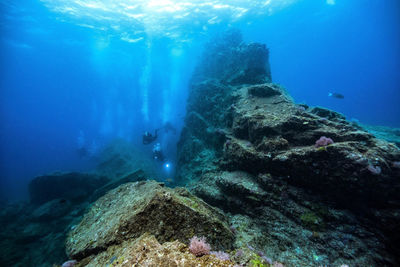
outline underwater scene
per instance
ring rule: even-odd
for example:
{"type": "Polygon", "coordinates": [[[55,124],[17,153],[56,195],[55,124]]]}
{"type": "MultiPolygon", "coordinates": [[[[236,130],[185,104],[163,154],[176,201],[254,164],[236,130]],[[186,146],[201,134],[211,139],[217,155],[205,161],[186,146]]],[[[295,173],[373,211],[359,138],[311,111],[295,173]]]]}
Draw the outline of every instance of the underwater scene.
{"type": "Polygon", "coordinates": [[[0,266],[65,267],[98,266],[191,267],[211,266],[252,267],[345,267],[400,266],[400,0],[28,0],[0,0],[0,266]]]}

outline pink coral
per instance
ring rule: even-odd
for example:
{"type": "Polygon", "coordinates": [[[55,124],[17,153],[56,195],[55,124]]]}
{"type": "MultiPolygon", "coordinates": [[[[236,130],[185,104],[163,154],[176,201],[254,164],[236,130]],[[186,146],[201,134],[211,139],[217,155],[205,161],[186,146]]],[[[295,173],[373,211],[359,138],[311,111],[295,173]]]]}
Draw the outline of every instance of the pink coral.
{"type": "Polygon", "coordinates": [[[315,147],[317,148],[326,146],[334,143],[334,141],[330,138],[325,137],[327,136],[321,136],[315,143],[315,147]]]}
{"type": "Polygon", "coordinates": [[[204,237],[198,238],[197,236],[193,236],[190,241],[189,250],[191,253],[199,257],[200,256],[206,255],[210,254],[211,246],[206,242],[206,238],[204,237]]]}

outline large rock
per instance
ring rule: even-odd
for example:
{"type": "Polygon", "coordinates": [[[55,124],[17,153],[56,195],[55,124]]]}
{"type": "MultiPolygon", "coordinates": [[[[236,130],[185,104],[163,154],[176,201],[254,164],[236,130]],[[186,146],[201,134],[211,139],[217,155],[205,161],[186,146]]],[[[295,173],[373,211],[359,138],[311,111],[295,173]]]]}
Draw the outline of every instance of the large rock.
{"type": "Polygon", "coordinates": [[[86,208],[86,204],[78,205],[74,205],[67,200],[63,199],[56,199],[47,202],[39,206],[28,203],[11,204],[3,208],[0,213],[0,252],[0,266],[34,266],[51,267],[63,262],[67,259],[64,246],[67,231],[72,225],[77,223],[79,218],[86,208]]]}
{"type": "Polygon", "coordinates": [[[40,221],[44,222],[53,220],[58,219],[66,215],[71,209],[71,203],[68,201],[64,199],[56,199],[52,200],[45,203],[34,210],[31,217],[33,221],[40,221]]]}
{"type": "Polygon", "coordinates": [[[362,124],[362,127],[366,129],[369,132],[377,137],[387,141],[393,143],[399,147],[400,149],[400,128],[393,128],[382,126],[375,126],[362,124]]]}
{"type": "Polygon", "coordinates": [[[180,183],[187,185],[191,191],[211,204],[219,207],[231,214],[231,223],[238,226],[236,245],[245,242],[269,252],[288,265],[302,266],[340,264],[346,263],[357,266],[400,264],[400,236],[397,231],[400,227],[400,150],[395,145],[376,138],[356,124],[348,122],[342,114],[321,107],[311,108],[305,105],[297,105],[283,87],[271,82],[268,57],[261,57],[253,49],[257,44],[247,45],[240,41],[228,40],[208,46],[192,80],[185,123],[178,146],[178,161],[177,178],[180,183]],[[230,58],[223,62],[218,60],[219,52],[226,57],[228,51],[240,50],[251,58],[255,55],[266,66],[254,82],[244,79],[231,82],[238,72],[237,66],[224,63],[240,60],[241,56],[233,52],[229,54],[230,58]],[[316,146],[316,141],[323,136],[333,139],[333,144],[316,146]],[[287,250],[293,250],[293,257],[287,254],[287,250]],[[217,75],[209,69],[218,70],[217,75]]]}
{"type": "Polygon", "coordinates": [[[197,67],[192,79],[199,81],[206,79],[213,78],[217,79],[224,84],[230,85],[253,84],[257,84],[271,81],[271,75],[269,63],[269,51],[265,45],[256,43],[244,44],[240,32],[236,30],[230,30],[218,36],[208,43],[203,53],[203,57],[201,62],[197,67]]]}
{"type": "Polygon", "coordinates": [[[366,206],[371,207],[397,207],[395,203],[390,204],[389,201],[400,203],[400,196],[398,192],[400,185],[399,169],[393,168],[393,164],[400,160],[400,152],[397,146],[375,138],[367,132],[354,127],[349,123],[337,116],[330,115],[327,119],[301,109],[291,101],[282,89],[275,85],[264,84],[257,87],[274,87],[275,91],[281,93],[266,97],[255,97],[249,93],[255,86],[239,88],[235,90],[236,99],[232,127],[227,129],[227,140],[222,149],[223,153],[220,164],[224,169],[246,171],[256,175],[260,173],[268,173],[276,177],[283,177],[289,180],[291,184],[306,188],[341,206],[357,210],[366,206]],[[335,143],[328,146],[315,147],[315,142],[322,136],[326,136],[332,139],[335,143]],[[352,208],[349,203],[355,204],[352,208]]]}
{"type": "Polygon", "coordinates": [[[124,184],[114,189],[96,201],[80,223],[68,235],[66,243],[67,253],[71,258],[79,260],[106,250],[110,246],[120,244],[127,240],[134,240],[146,232],[152,234],[161,242],[176,240],[187,243],[189,239],[195,235],[200,236],[205,236],[212,246],[216,249],[224,249],[231,248],[233,241],[233,237],[225,218],[221,213],[182,188],[169,189],[154,181],[140,182],[124,184]]]}
{"type": "Polygon", "coordinates": [[[30,202],[34,204],[41,204],[56,199],[64,199],[76,202],[81,202],[90,196],[94,191],[107,183],[110,180],[104,176],[74,172],[68,173],[58,173],[36,177],[29,184],[29,188],[30,202]]]}
{"type": "Polygon", "coordinates": [[[98,156],[98,163],[96,167],[96,173],[101,176],[105,176],[114,180],[126,177],[135,172],[139,169],[143,171],[148,178],[158,180],[164,176],[157,170],[159,169],[156,161],[154,161],[150,154],[147,156],[135,145],[133,143],[123,139],[115,139],[110,142],[98,156]]]}
{"type": "Polygon", "coordinates": [[[1,207],[0,212],[0,250],[5,253],[0,253],[0,266],[57,266],[68,259],[65,250],[65,242],[66,236],[71,227],[79,223],[90,205],[109,191],[125,183],[157,178],[154,174],[154,162],[151,158],[147,158],[130,143],[122,140],[113,140],[97,158],[99,163],[96,169],[90,173],[57,173],[41,176],[33,179],[29,186],[31,203],[8,204],[0,202],[1,207]]]}

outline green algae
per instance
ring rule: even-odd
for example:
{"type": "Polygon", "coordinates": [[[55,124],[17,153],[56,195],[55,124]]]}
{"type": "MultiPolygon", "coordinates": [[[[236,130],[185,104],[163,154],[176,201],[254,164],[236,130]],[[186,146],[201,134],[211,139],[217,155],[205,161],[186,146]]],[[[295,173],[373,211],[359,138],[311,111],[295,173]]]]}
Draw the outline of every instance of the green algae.
{"type": "Polygon", "coordinates": [[[253,267],[268,267],[271,265],[264,263],[264,261],[260,256],[256,255],[255,258],[251,259],[250,262],[250,266],[253,267]]]}

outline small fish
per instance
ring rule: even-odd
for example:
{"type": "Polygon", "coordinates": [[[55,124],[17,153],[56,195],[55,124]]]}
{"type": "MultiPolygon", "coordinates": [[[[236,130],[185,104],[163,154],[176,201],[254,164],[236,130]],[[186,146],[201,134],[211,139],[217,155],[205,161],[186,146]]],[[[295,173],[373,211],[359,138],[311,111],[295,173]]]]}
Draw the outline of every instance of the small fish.
{"type": "Polygon", "coordinates": [[[329,97],[333,97],[339,99],[344,99],[344,95],[343,95],[339,93],[329,93],[328,95],[329,97]]]}

